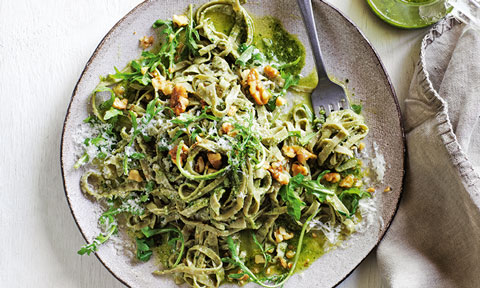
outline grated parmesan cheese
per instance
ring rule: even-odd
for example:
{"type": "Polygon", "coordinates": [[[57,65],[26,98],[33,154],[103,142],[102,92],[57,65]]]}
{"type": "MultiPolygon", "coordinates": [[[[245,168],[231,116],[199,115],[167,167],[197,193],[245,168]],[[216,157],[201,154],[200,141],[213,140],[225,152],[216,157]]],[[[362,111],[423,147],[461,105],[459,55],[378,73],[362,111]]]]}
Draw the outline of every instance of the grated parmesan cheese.
{"type": "Polygon", "coordinates": [[[374,153],[374,157],[371,160],[372,167],[375,172],[377,177],[376,177],[378,182],[383,182],[384,176],[386,169],[386,163],[384,157],[379,151],[378,145],[375,141],[373,144],[374,153]]]}

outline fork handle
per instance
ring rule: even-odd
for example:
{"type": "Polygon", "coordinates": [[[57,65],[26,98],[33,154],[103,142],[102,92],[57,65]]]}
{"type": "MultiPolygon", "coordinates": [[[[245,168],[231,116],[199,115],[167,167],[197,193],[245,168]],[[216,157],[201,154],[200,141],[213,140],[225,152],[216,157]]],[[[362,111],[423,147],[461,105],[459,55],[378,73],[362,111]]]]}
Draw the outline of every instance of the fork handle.
{"type": "Polygon", "coordinates": [[[328,78],[323,62],[322,57],[320,46],[313,14],[312,4],[311,0],[297,0],[304,22],[310,42],[313,54],[315,60],[316,68],[319,80],[323,78],[328,78]]]}

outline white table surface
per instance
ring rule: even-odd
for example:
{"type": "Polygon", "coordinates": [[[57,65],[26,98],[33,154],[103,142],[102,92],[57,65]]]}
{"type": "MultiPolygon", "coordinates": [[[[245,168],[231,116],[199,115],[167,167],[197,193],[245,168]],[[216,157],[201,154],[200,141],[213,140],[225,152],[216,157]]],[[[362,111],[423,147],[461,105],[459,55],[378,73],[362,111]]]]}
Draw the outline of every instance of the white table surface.
{"type": "MultiPolygon", "coordinates": [[[[73,88],[84,66],[101,39],[121,17],[142,0],[91,0],[73,1],[51,0],[38,1],[20,0],[0,0],[0,220],[0,287],[124,287],[101,264],[94,256],[82,257],[75,253],[84,242],[74,221],[66,202],[61,178],[59,154],[62,125],[73,88]]],[[[395,87],[400,103],[405,98],[419,51],[420,42],[426,30],[399,30],[385,24],[373,16],[364,0],[329,0],[332,4],[340,9],[357,24],[379,53],[395,87]]],[[[382,287],[374,255],[370,255],[339,287],[382,287]]]]}

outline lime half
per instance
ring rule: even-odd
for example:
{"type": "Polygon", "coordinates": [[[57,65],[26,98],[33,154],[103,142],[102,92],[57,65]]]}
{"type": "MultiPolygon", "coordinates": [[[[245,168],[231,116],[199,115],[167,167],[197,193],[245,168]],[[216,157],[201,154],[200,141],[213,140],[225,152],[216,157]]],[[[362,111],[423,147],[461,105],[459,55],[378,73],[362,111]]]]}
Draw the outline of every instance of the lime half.
{"type": "Polygon", "coordinates": [[[367,0],[367,2],[375,14],[380,18],[386,22],[397,27],[409,29],[414,28],[422,28],[436,23],[451,11],[451,7],[448,5],[447,0],[367,0]]]}

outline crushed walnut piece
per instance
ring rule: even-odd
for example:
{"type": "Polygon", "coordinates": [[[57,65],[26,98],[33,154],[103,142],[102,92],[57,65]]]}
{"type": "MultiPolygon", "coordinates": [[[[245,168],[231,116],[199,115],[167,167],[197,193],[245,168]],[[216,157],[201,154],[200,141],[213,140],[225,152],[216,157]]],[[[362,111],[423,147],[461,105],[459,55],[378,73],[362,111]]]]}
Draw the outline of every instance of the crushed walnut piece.
{"type": "Polygon", "coordinates": [[[234,127],[231,123],[225,122],[222,125],[221,132],[226,134],[229,135],[229,134],[234,128],[234,127]]]}
{"type": "Polygon", "coordinates": [[[306,149],[302,147],[299,147],[301,148],[297,150],[297,158],[299,162],[303,165],[305,165],[308,160],[311,159],[316,159],[317,157],[317,156],[306,149]]]}
{"type": "Polygon", "coordinates": [[[160,91],[165,95],[167,96],[172,94],[174,87],[174,83],[169,80],[167,80],[156,70],[149,74],[153,77],[151,81],[152,81],[152,85],[156,91],[160,91]]]}
{"type": "Polygon", "coordinates": [[[123,85],[119,84],[115,86],[112,90],[114,91],[115,95],[120,96],[124,94],[125,92],[125,87],[123,85]]]}
{"type": "Polygon", "coordinates": [[[282,150],[283,154],[289,158],[293,158],[296,156],[299,162],[303,165],[305,165],[308,160],[311,159],[315,159],[318,157],[317,156],[306,149],[300,146],[296,145],[292,146],[286,146],[282,147],[282,150]]]}
{"type": "Polygon", "coordinates": [[[188,17],[184,15],[173,15],[172,22],[178,27],[182,27],[188,25],[189,21],[188,17]]]}
{"type": "Polygon", "coordinates": [[[222,157],[220,153],[215,153],[211,152],[207,153],[208,162],[214,167],[212,168],[218,169],[221,167],[222,163],[222,157]]]}
{"type": "Polygon", "coordinates": [[[154,42],[154,37],[152,36],[144,36],[138,41],[140,42],[139,45],[144,49],[146,49],[150,47],[154,42]]]}
{"type": "Polygon", "coordinates": [[[195,171],[199,173],[203,173],[203,172],[205,168],[205,164],[204,159],[201,155],[197,160],[196,164],[195,165],[195,171]]]}
{"type": "Polygon", "coordinates": [[[280,75],[280,72],[276,69],[269,65],[267,65],[266,67],[265,65],[264,71],[265,75],[271,80],[275,79],[276,78],[280,75]]]}
{"type": "Polygon", "coordinates": [[[278,108],[278,106],[282,106],[286,104],[287,102],[287,101],[284,97],[280,96],[278,97],[277,98],[275,102],[275,104],[278,108]]]}
{"type": "Polygon", "coordinates": [[[113,105],[112,103],[112,107],[113,107],[120,110],[125,110],[127,106],[128,102],[128,99],[123,99],[115,98],[113,105]]]}
{"type": "Polygon", "coordinates": [[[333,172],[332,173],[328,173],[323,176],[323,178],[327,181],[332,183],[336,183],[340,181],[341,177],[339,173],[333,172]]]}
{"type": "Polygon", "coordinates": [[[235,115],[238,109],[237,106],[231,105],[227,113],[227,115],[231,117],[235,115]]]}
{"type": "Polygon", "coordinates": [[[177,84],[175,86],[171,95],[170,102],[170,106],[174,111],[177,116],[186,111],[186,109],[189,103],[188,96],[188,95],[184,86],[177,84]]]}
{"type": "Polygon", "coordinates": [[[249,86],[249,91],[251,95],[254,99],[257,105],[263,105],[267,104],[271,96],[267,90],[265,88],[260,80],[260,76],[257,70],[253,68],[252,68],[249,73],[247,77],[247,83],[249,86]]]}
{"type": "Polygon", "coordinates": [[[296,155],[296,147],[294,146],[283,146],[282,149],[282,153],[289,158],[294,158],[296,155]]]}
{"type": "Polygon", "coordinates": [[[126,179],[138,182],[142,182],[143,180],[143,179],[140,174],[138,170],[130,170],[129,173],[128,178],[126,179]]]}
{"type": "Polygon", "coordinates": [[[273,162],[268,168],[268,169],[271,173],[273,178],[283,185],[287,185],[289,182],[290,178],[290,174],[289,174],[285,171],[281,162],[273,162]]]}
{"type": "Polygon", "coordinates": [[[290,233],[286,231],[286,229],[282,226],[280,226],[274,233],[275,240],[278,244],[279,243],[285,240],[289,240],[293,238],[294,236],[294,235],[291,231],[290,233]]]}
{"type": "Polygon", "coordinates": [[[351,188],[353,186],[354,180],[354,176],[352,175],[348,175],[340,181],[339,186],[343,188],[351,188]]]}
{"type": "Polygon", "coordinates": [[[294,163],[292,166],[292,172],[293,176],[295,176],[299,174],[306,176],[308,175],[308,171],[306,167],[300,164],[294,163]]]}
{"type": "MultiPolygon", "coordinates": [[[[180,155],[181,157],[180,162],[181,166],[184,160],[185,161],[187,158],[189,149],[186,145],[182,145],[182,150],[180,155]]],[[[169,155],[170,155],[173,162],[176,163],[176,156],[178,148],[178,145],[176,145],[169,151],[169,155]]]]}

